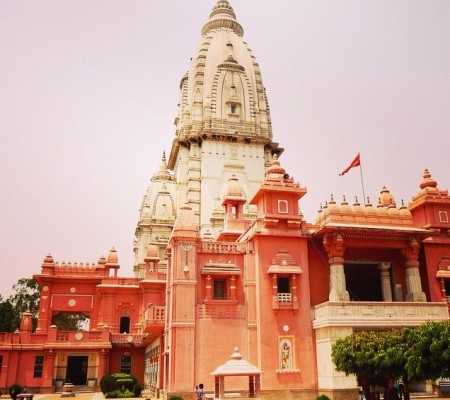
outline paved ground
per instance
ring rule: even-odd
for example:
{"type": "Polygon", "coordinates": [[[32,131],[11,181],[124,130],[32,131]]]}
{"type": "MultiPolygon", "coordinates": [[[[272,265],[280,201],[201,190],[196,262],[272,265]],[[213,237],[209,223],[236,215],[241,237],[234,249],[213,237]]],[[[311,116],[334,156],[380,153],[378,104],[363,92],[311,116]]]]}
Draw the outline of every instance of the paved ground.
{"type": "MultiPolygon", "coordinates": [[[[102,392],[91,392],[87,393],[83,392],[81,393],[76,393],[75,397],[71,397],[61,398],[61,393],[47,394],[34,394],[33,400],[62,400],[60,399],[69,400],[106,400],[102,392]]],[[[135,399],[131,398],[125,400],[156,400],[156,399],[148,397],[143,393],[141,398],[135,399]]],[[[9,396],[2,395],[0,399],[10,399],[9,396]]]]}

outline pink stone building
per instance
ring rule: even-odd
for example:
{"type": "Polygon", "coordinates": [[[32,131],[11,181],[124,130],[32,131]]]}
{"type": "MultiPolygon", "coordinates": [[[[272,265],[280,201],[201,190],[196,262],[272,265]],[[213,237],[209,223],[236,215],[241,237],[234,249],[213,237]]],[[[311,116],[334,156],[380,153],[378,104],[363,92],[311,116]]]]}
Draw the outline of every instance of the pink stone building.
{"type": "Polygon", "coordinates": [[[398,326],[416,326],[428,320],[449,320],[450,276],[450,197],[447,190],[440,189],[426,169],[410,204],[398,206],[388,189],[382,188],[377,204],[329,200],[318,212],[316,221],[305,221],[301,212],[301,198],[309,194],[282,167],[279,158],[283,150],[272,139],[270,114],[258,64],[243,40],[243,30],[227,0],[218,0],[202,32],[202,38],[188,73],[181,80],[180,108],[176,121],[176,132],[168,162],[164,154],[161,167],[154,175],[143,200],[136,230],[134,277],[120,277],[116,250],[94,264],[59,264],[49,254],[34,277],[40,288],[38,327],[33,333],[30,313],[24,313],[19,332],[0,334],[0,388],[17,383],[39,393],[59,392],[68,380],[78,388],[96,390],[104,373],[131,372],[152,395],[165,399],[175,394],[194,399],[193,388],[202,381],[207,393],[223,399],[227,392],[244,397],[296,399],[313,399],[319,394],[357,399],[357,380],[335,371],[331,358],[332,342],[357,330],[388,329],[398,326]],[[86,328],[78,331],[58,331],[53,321],[60,314],[83,314],[90,318],[86,328]]]}

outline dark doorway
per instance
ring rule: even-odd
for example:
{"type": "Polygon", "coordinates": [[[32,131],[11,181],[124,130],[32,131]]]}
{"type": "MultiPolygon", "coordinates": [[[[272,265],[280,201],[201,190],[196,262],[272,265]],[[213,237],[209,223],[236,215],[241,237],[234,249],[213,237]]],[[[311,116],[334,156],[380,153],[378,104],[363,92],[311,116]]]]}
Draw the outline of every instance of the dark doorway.
{"type": "Polygon", "coordinates": [[[355,264],[345,264],[344,269],[345,273],[346,287],[351,301],[383,301],[380,274],[378,264],[355,264]]]}
{"type": "Polygon", "coordinates": [[[120,333],[130,333],[130,318],[128,317],[121,317],[120,322],[120,333]]]}
{"type": "Polygon", "coordinates": [[[87,385],[88,356],[68,356],[67,367],[66,382],[69,382],[75,385],[87,385]]]}

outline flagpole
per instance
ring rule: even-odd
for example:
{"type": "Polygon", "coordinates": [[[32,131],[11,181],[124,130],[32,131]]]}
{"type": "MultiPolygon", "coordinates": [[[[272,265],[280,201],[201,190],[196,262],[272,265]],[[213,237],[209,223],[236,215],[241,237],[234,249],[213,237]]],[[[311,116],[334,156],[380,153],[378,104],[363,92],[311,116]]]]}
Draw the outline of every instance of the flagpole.
{"type": "Polygon", "coordinates": [[[361,180],[363,195],[363,203],[364,207],[366,205],[366,201],[364,185],[362,169],[361,163],[359,164],[360,168],[360,172],[361,180]]]}

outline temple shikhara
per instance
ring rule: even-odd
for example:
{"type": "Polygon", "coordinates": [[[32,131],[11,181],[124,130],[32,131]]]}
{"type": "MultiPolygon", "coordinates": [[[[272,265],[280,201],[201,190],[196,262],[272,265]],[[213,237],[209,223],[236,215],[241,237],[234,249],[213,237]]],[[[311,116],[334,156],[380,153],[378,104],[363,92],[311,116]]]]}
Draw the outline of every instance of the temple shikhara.
{"type": "Polygon", "coordinates": [[[0,334],[0,388],[19,383],[31,392],[48,393],[60,391],[65,382],[97,391],[102,375],[118,372],[132,373],[153,396],[168,399],[172,394],[194,399],[193,388],[202,381],[207,393],[221,399],[231,392],[244,398],[313,399],[320,393],[335,399],[358,399],[357,378],[335,371],[331,358],[332,342],[357,330],[386,330],[401,326],[416,326],[428,320],[449,320],[450,278],[450,197],[426,169],[411,189],[411,201],[399,205],[394,196],[395,188],[382,187],[377,201],[330,199],[318,209],[316,221],[306,221],[301,212],[302,196],[314,196],[290,177],[291,171],[283,169],[282,149],[273,138],[269,104],[258,62],[243,38],[244,32],[227,0],[218,0],[207,19],[187,73],[181,78],[178,114],[175,119],[175,134],[170,152],[163,154],[160,169],[153,174],[141,204],[134,242],[134,277],[121,277],[118,253],[113,249],[93,264],[60,263],[49,253],[34,276],[41,289],[37,329],[32,331],[31,314],[24,313],[19,331],[0,334]],[[83,314],[89,318],[85,330],[59,332],[53,319],[64,314],[83,314]]]}

